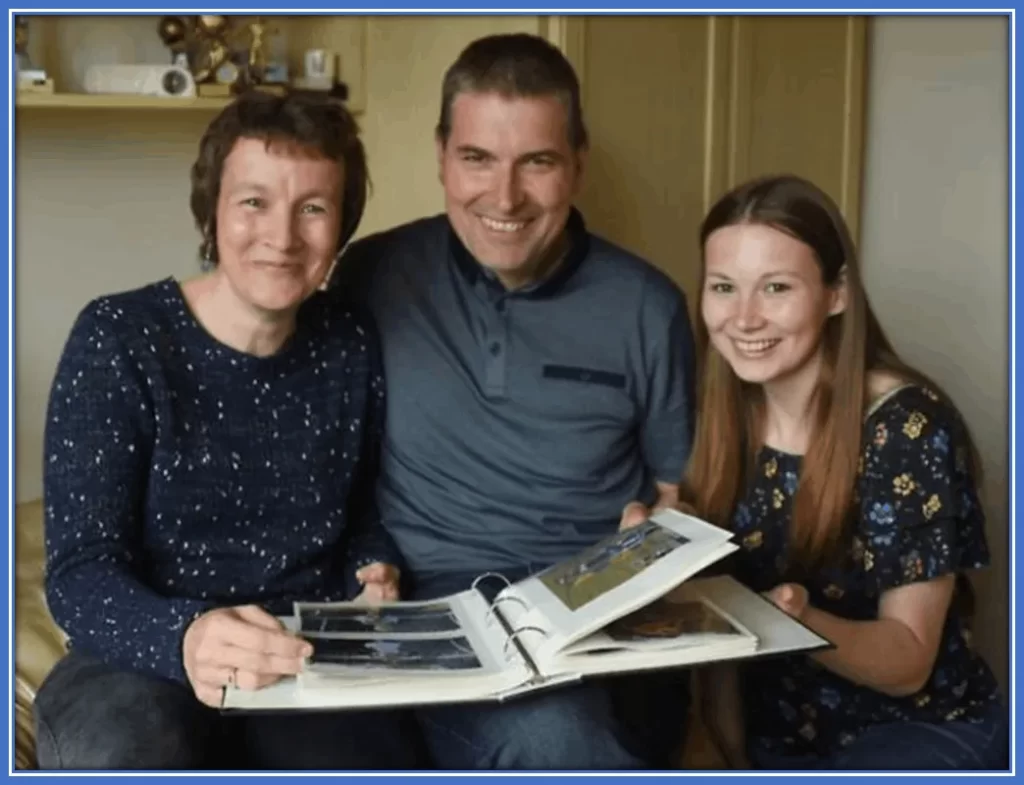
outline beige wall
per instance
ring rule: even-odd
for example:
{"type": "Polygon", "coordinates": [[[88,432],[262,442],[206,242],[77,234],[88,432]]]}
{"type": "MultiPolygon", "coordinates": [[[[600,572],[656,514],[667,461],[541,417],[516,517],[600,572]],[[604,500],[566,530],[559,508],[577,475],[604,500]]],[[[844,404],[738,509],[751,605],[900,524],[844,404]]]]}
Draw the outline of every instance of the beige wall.
{"type": "MultiPolygon", "coordinates": [[[[168,276],[185,277],[197,270],[197,239],[188,208],[188,174],[200,134],[211,116],[200,112],[23,112],[17,127],[16,178],[16,498],[20,503],[41,494],[42,439],[46,401],[54,369],[75,315],[91,297],[136,286],[168,276]]],[[[538,17],[394,17],[374,18],[369,25],[367,47],[367,108],[361,122],[375,187],[360,235],[442,209],[432,139],[443,71],[467,42],[490,31],[539,30],[538,17]]],[[[133,44],[141,59],[161,55],[151,20],[136,24],[136,40],[152,37],[148,44],[133,44]]],[[[97,19],[97,34],[109,35],[109,20],[97,19]]]]}
{"type": "Polygon", "coordinates": [[[979,593],[979,645],[1006,686],[1008,669],[1008,337],[1008,38],[1006,21],[999,18],[938,18],[884,17],[872,22],[866,169],[863,196],[862,242],[866,287],[883,325],[903,356],[941,383],[961,408],[976,439],[985,464],[984,505],[987,511],[994,568],[976,576],[979,593]]]}

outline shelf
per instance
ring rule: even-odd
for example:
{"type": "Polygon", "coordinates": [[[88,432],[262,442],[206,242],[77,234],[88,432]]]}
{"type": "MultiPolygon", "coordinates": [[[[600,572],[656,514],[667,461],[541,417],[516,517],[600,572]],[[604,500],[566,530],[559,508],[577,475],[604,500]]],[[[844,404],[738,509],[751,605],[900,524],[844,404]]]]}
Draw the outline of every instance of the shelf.
{"type": "Polygon", "coordinates": [[[64,109],[159,110],[198,110],[217,111],[228,105],[232,99],[224,97],[166,98],[125,94],[45,93],[18,93],[16,97],[15,106],[19,109],[64,109]]]}

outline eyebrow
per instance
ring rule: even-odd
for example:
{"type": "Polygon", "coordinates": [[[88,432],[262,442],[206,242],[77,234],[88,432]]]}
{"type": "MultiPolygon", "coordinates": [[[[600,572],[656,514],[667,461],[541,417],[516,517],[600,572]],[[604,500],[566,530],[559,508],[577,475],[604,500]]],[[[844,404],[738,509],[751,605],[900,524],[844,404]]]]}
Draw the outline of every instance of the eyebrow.
{"type": "MultiPolygon", "coordinates": [[[[801,276],[794,272],[777,270],[766,273],[758,277],[758,280],[777,277],[787,277],[799,279],[801,276]]],[[[732,280],[731,277],[723,273],[714,271],[707,271],[707,277],[712,278],[716,278],[724,280],[732,280]]]]}
{"type": "MultiPolygon", "coordinates": [[[[516,162],[520,163],[537,158],[545,157],[560,161],[564,160],[565,156],[557,150],[548,148],[527,152],[517,157],[516,162]]],[[[456,146],[456,151],[461,154],[474,154],[487,159],[496,159],[496,156],[490,151],[471,145],[464,144],[456,146]]]]}
{"type": "Polygon", "coordinates": [[[261,191],[261,192],[266,190],[266,188],[258,183],[247,181],[239,181],[239,182],[232,184],[228,190],[233,191],[248,190],[261,191]]]}
{"type": "MultiPolygon", "coordinates": [[[[229,193],[234,193],[248,191],[252,191],[258,193],[265,193],[269,190],[265,186],[251,181],[242,181],[225,190],[229,193]]],[[[330,199],[330,194],[325,191],[312,190],[299,195],[299,200],[313,198],[330,199]]]]}

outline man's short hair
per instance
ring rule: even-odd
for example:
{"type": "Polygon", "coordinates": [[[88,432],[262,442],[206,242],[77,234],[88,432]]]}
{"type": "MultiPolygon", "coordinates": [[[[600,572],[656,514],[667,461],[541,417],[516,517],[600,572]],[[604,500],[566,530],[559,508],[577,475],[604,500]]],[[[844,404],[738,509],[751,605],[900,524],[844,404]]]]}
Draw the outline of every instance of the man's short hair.
{"type": "Polygon", "coordinates": [[[483,93],[493,92],[508,98],[554,96],[562,102],[568,114],[570,144],[577,150],[588,147],[588,138],[582,115],[579,80],[572,66],[559,49],[539,36],[523,33],[493,35],[478,39],[466,47],[447,71],[443,80],[440,118],[436,129],[437,137],[446,144],[451,132],[452,105],[459,94],[470,92],[483,93]]]}

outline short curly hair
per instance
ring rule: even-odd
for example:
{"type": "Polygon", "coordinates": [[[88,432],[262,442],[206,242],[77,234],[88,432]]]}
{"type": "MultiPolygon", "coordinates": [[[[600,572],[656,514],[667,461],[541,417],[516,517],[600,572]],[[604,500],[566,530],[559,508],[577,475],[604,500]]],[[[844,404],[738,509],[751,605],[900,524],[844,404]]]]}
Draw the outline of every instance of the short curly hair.
{"type": "Polygon", "coordinates": [[[198,155],[191,169],[191,187],[190,206],[197,227],[202,236],[199,252],[202,260],[209,265],[218,264],[216,214],[224,163],[238,141],[243,138],[295,145],[313,155],[336,161],[343,167],[342,209],[338,251],[342,249],[355,232],[362,218],[370,185],[365,153],[356,121],[341,102],[324,96],[304,94],[274,95],[257,90],[243,94],[222,110],[207,128],[199,144],[198,155]]]}

